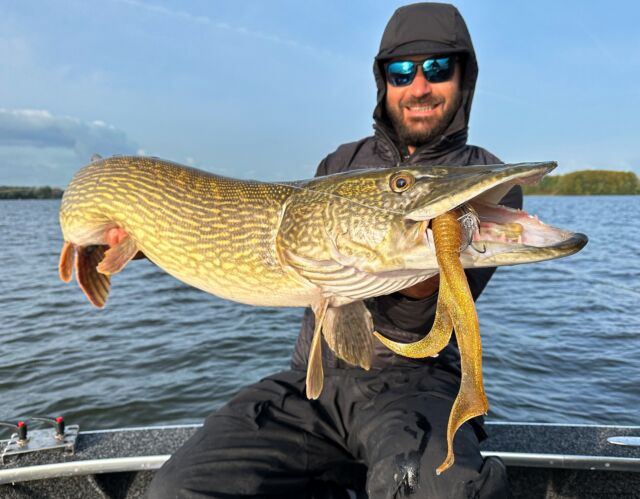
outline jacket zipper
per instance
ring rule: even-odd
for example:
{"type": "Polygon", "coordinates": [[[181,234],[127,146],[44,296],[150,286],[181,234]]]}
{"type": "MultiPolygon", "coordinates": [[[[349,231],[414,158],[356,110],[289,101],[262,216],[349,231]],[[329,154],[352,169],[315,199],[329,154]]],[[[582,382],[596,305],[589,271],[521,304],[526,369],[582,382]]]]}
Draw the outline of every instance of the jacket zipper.
{"type": "Polygon", "coordinates": [[[403,157],[396,144],[392,140],[382,126],[374,125],[374,129],[379,132],[382,139],[390,146],[395,158],[395,166],[398,167],[410,166],[415,163],[411,159],[417,157],[417,154],[420,150],[420,148],[416,148],[416,151],[412,154],[410,154],[403,158],[403,157]]]}

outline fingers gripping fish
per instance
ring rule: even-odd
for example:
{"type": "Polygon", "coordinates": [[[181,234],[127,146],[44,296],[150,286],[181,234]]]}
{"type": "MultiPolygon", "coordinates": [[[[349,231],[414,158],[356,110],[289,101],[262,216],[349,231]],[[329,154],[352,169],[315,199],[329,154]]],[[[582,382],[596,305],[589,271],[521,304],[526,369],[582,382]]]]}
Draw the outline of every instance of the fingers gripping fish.
{"type": "MultiPolygon", "coordinates": [[[[398,291],[441,272],[441,287],[434,330],[413,355],[434,355],[447,344],[454,325],[462,356],[463,378],[461,390],[453,409],[448,432],[450,444],[457,427],[472,416],[486,411],[486,398],[467,399],[481,389],[480,344],[473,304],[462,268],[522,264],[574,254],[586,244],[586,236],[550,227],[524,212],[498,206],[498,201],[516,183],[535,182],[554,167],[556,163],[531,163],[464,167],[420,166],[359,170],[298,182],[272,183],[231,179],[154,158],[138,157],[118,157],[96,160],[79,171],[66,190],[61,204],[60,219],[64,240],[59,267],[60,279],[69,283],[75,270],[77,282],[91,303],[102,309],[111,288],[111,276],[121,271],[139,251],[165,271],[188,284],[221,297],[252,305],[311,307],[316,320],[307,373],[307,397],[320,397],[323,380],[321,347],[322,337],[339,358],[368,370],[373,352],[373,320],[362,300],[398,291]],[[447,222],[443,230],[437,228],[453,209],[473,210],[480,220],[479,230],[470,236],[472,244],[461,251],[459,221],[447,222]],[[458,242],[439,242],[442,235],[450,233],[455,222],[458,242]],[[472,247],[484,247],[482,254],[472,247]]],[[[410,348],[387,344],[403,354],[410,348]]]]}

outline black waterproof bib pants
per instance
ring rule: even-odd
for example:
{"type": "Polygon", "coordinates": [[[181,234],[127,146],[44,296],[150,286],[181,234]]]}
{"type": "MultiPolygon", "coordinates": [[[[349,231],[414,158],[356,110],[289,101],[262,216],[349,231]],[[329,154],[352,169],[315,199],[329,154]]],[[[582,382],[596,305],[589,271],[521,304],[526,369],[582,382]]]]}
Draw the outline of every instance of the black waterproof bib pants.
{"type": "Polygon", "coordinates": [[[455,465],[438,477],[434,472],[446,455],[446,426],[459,381],[455,375],[432,367],[374,370],[328,369],[322,394],[317,401],[308,401],[304,393],[305,375],[303,371],[287,371],[267,378],[243,390],[220,410],[208,417],[204,425],[160,470],[152,483],[149,498],[335,498],[342,497],[380,499],[405,497],[420,498],[508,498],[506,468],[496,457],[483,460],[479,450],[479,439],[485,434],[478,422],[465,423],[455,435],[455,465]]]}

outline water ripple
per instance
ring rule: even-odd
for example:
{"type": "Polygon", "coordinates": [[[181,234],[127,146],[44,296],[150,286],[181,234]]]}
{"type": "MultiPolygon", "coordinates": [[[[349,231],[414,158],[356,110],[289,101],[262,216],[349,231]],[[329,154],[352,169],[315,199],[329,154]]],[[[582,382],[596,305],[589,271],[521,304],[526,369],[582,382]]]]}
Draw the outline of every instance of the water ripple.
{"type": "MultiPolygon", "coordinates": [[[[150,424],[198,422],[245,385],[288,366],[301,319],[302,310],[250,307],[222,300],[182,284],[147,261],[132,262],[122,274],[114,275],[112,292],[106,310],[93,309],[75,285],[64,285],[57,277],[57,261],[62,242],[57,221],[58,201],[0,201],[0,281],[3,291],[0,297],[1,356],[0,371],[0,420],[39,414],[61,414],[88,429],[150,424]]],[[[640,217],[640,197],[530,197],[525,208],[558,226],[588,233],[591,241],[581,253],[562,260],[499,269],[478,303],[483,340],[485,380],[493,420],[509,420],[572,423],[640,424],[640,259],[638,231],[629,231],[640,217]]]]}

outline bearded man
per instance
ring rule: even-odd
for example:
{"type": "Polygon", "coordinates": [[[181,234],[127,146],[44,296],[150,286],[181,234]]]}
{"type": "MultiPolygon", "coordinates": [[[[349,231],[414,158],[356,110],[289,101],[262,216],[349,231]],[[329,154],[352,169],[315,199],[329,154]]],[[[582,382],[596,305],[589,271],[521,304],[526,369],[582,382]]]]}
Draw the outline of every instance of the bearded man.
{"type": "MultiPolygon", "coordinates": [[[[150,497],[277,498],[358,498],[381,499],[410,496],[417,498],[490,498],[509,497],[505,467],[498,458],[482,459],[478,443],[486,437],[480,417],[467,422],[457,431],[454,442],[455,464],[439,476],[434,472],[446,455],[446,429],[450,410],[460,384],[460,360],[455,338],[436,358],[412,359],[397,356],[377,341],[370,371],[365,371],[337,358],[329,348],[322,348],[325,371],[324,389],[317,400],[308,400],[305,391],[305,375],[314,327],[313,313],[307,310],[292,361],[292,369],[266,378],[242,391],[206,421],[204,425],[159,471],[150,489],[150,497]]],[[[387,24],[373,68],[378,91],[374,114],[374,135],[339,147],[319,164],[317,176],[363,168],[409,165],[471,165],[500,163],[499,159],[484,149],[467,144],[468,125],[478,70],[474,49],[465,22],[456,8],[446,4],[420,3],[399,8],[387,24]]],[[[402,291],[365,301],[377,331],[394,341],[415,342],[432,328],[439,288],[437,276],[402,291]]],[[[474,300],[480,295],[495,269],[466,270],[474,300]]],[[[512,207],[522,207],[522,192],[517,186],[501,202],[512,207]]]]}

